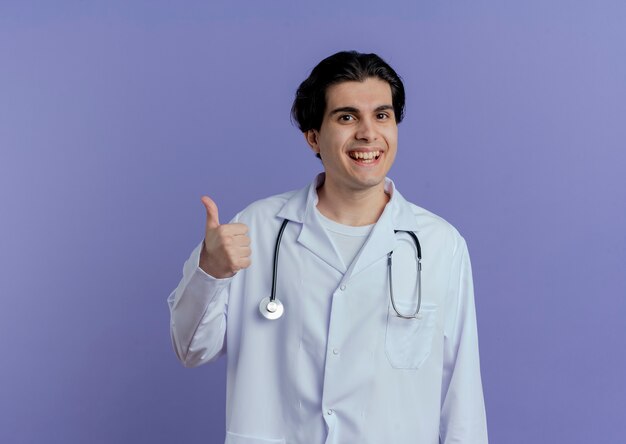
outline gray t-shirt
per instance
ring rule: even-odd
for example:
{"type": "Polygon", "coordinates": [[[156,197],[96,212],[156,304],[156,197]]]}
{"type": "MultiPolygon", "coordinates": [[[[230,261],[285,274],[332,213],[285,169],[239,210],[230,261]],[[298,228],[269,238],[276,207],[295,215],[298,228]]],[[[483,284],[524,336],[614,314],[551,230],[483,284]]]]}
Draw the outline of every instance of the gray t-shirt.
{"type": "Polygon", "coordinates": [[[344,263],[347,269],[351,264],[364,244],[374,225],[358,226],[349,226],[338,223],[326,217],[316,208],[316,211],[321,221],[336,249],[344,263]]]}

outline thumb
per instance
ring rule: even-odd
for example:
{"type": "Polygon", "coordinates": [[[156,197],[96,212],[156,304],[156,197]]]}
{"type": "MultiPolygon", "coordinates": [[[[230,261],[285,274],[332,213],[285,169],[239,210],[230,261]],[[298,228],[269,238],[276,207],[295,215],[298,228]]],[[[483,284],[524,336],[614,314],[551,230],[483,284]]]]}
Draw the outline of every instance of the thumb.
{"type": "Polygon", "coordinates": [[[216,228],[220,225],[219,221],[219,217],[218,208],[215,202],[209,197],[205,195],[206,196],[202,196],[201,200],[206,209],[207,215],[207,227],[212,229],[216,228]]]}

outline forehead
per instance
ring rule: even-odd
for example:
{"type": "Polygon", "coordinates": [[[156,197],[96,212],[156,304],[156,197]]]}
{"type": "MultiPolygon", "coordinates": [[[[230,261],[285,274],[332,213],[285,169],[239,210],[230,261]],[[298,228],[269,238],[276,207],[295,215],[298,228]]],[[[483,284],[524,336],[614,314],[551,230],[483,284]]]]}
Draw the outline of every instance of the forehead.
{"type": "Polygon", "coordinates": [[[341,107],[353,107],[361,110],[374,109],[383,105],[392,105],[392,95],[389,83],[376,77],[369,77],[364,82],[352,81],[347,81],[329,86],[326,92],[326,110],[331,111],[336,108],[341,107]]]}

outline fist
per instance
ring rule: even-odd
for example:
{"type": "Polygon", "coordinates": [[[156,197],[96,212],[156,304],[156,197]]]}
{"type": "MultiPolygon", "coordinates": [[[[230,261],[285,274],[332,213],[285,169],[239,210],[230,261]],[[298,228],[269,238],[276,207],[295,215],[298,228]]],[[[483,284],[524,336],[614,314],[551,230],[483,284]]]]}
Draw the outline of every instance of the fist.
{"type": "Polygon", "coordinates": [[[251,256],[250,239],[247,235],[248,227],[243,223],[220,224],[217,206],[213,200],[207,196],[203,196],[201,200],[206,210],[206,225],[204,242],[200,257],[200,267],[208,274],[216,278],[225,278],[233,276],[240,270],[249,267],[251,263],[250,256],[251,256]]]}

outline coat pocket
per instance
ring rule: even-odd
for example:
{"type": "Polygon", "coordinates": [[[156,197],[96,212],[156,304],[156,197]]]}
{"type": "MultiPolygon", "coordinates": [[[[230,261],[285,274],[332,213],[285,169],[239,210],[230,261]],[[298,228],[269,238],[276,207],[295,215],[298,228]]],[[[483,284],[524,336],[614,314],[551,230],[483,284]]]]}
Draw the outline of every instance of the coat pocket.
{"type": "Polygon", "coordinates": [[[430,354],[435,330],[436,330],[437,305],[423,305],[420,309],[419,317],[415,319],[406,319],[398,317],[393,309],[390,308],[388,312],[385,345],[387,357],[392,367],[399,369],[418,369],[426,360],[430,354]]]}
{"type": "Polygon", "coordinates": [[[278,439],[268,438],[262,438],[254,436],[237,434],[232,432],[227,432],[226,437],[225,444],[285,444],[285,439],[283,438],[278,439]]]}

